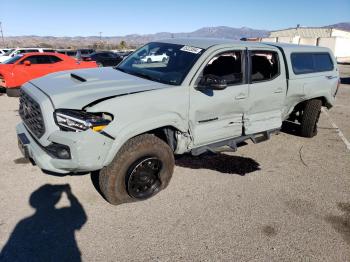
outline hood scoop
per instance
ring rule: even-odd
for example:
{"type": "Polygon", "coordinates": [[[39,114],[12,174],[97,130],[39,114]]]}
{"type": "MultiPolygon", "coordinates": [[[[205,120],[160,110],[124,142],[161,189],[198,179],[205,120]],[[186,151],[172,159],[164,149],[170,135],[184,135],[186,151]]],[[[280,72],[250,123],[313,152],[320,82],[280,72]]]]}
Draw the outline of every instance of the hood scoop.
{"type": "Polygon", "coordinates": [[[71,73],[70,76],[75,79],[81,82],[85,82],[88,80],[84,78],[73,73],[71,73]]]}

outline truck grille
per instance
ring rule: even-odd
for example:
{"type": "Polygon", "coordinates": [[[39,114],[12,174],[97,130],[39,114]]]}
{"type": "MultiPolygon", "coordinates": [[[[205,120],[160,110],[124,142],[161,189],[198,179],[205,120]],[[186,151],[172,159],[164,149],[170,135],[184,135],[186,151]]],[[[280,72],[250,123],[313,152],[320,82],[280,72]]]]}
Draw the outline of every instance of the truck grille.
{"type": "Polygon", "coordinates": [[[39,105],[36,101],[23,91],[21,89],[20,94],[20,100],[19,113],[21,118],[25,124],[30,130],[37,138],[41,138],[45,132],[45,127],[42,114],[41,109],[39,105]]]}

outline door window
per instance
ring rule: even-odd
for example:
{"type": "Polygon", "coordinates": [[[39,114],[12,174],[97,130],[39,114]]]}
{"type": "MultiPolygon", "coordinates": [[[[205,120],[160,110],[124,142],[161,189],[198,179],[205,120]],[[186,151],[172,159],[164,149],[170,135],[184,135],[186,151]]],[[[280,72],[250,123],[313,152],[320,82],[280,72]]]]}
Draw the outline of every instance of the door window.
{"type": "Polygon", "coordinates": [[[58,57],[56,56],[48,56],[51,62],[51,63],[55,63],[63,61],[58,57]]]}
{"type": "Polygon", "coordinates": [[[251,82],[255,83],[258,82],[266,81],[271,80],[275,78],[279,75],[279,65],[278,56],[277,52],[271,51],[252,51],[250,56],[251,66],[251,82]]]}
{"type": "Polygon", "coordinates": [[[21,62],[23,65],[24,61],[30,61],[32,65],[33,64],[50,64],[51,62],[50,58],[48,56],[44,56],[32,55],[34,56],[30,56],[25,59],[21,62]]]}
{"type": "Polygon", "coordinates": [[[204,69],[203,72],[203,77],[210,75],[213,75],[222,79],[226,80],[227,85],[239,84],[243,83],[242,57],[242,51],[231,51],[229,52],[223,53],[211,59],[204,69]]]}

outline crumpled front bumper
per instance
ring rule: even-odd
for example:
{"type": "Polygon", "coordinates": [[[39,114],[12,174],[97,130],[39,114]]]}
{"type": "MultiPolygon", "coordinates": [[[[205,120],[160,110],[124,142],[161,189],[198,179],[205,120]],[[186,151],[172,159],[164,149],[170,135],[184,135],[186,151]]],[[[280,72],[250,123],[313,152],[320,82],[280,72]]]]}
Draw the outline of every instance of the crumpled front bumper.
{"type": "Polygon", "coordinates": [[[67,132],[58,130],[49,135],[48,140],[49,142],[68,146],[70,150],[71,159],[59,159],[54,157],[48,153],[44,146],[41,145],[27,129],[23,123],[19,123],[16,128],[17,135],[24,134],[27,139],[25,146],[26,156],[32,159],[41,169],[57,173],[82,172],[88,172],[98,170],[102,168],[105,159],[110,150],[113,140],[112,139],[92,130],[88,130],[83,132],[67,132]]]}

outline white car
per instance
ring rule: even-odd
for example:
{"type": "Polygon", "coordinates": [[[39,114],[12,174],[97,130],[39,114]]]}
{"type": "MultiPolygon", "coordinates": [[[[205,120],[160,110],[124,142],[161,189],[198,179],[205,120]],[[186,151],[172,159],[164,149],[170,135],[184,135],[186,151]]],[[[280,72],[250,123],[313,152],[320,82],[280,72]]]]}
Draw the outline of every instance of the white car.
{"type": "Polygon", "coordinates": [[[164,53],[162,54],[158,54],[152,53],[150,54],[145,56],[140,59],[141,61],[145,63],[160,62],[166,62],[168,60],[168,56],[164,53]]]}
{"type": "Polygon", "coordinates": [[[15,48],[17,49],[12,49],[12,51],[7,53],[4,55],[0,56],[0,63],[2,63],[9,59],[10,58],[14,57],[16,55],[25,53],[38,52],[55,52],[55,50],[48,48],[15,48]]]}
{"type": "Polygon", "coordinates": [[[6,53],[12,49],[6,49],[8,48],[4,49],[0,49],[0,56],[4,55],[6,53]]]}

